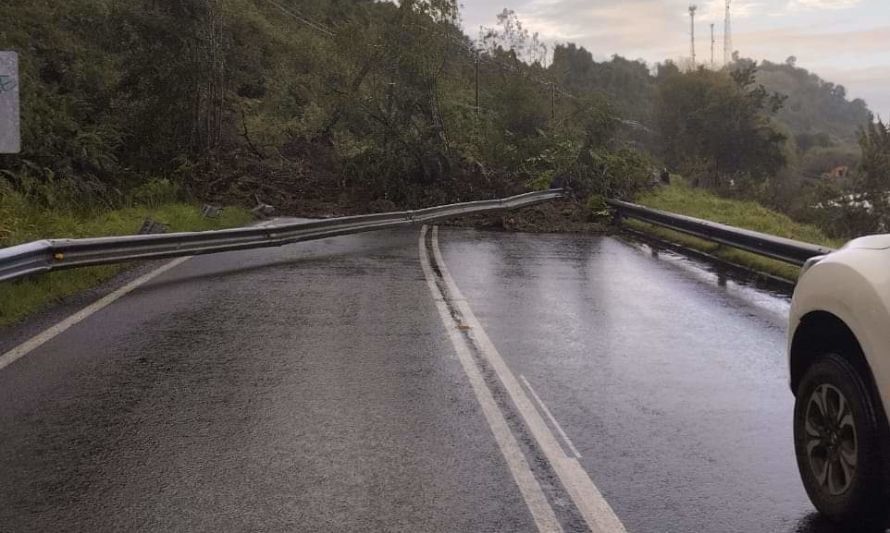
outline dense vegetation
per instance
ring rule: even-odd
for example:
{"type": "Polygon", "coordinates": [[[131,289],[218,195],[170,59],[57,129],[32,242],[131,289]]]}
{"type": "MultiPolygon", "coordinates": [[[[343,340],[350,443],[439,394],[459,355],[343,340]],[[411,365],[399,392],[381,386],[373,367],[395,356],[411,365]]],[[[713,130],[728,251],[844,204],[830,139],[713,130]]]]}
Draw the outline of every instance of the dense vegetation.
{"type": "Polygon", "coordinates": [[[363,1],[182,0],[177,2],[94,0],[51,1],[12,0],[0,31],[0,46],[21,51],[24,137],[22,155],[0,159],[3,176],[16,193],[42,205],[111,206],[126,204],[167,178],[189,196],[251,200],[255,193],[272,204],[294,208],[326,202],[365,209],[395,204],[409,206],[516,191],[570,172],[584,179],[596,177],[596,188],[606,194],[631,192],[646,180],[648,168],[642,155],[626,151],[615,141],[619,126],[607,101],[593,94],[551,104],[551,89],[540,81],[547,73],[540,63],[528,64],[514,50],[526,44],[527,34],[510,34],[515,18],[505,17],[503,27],[486,36],[491,49],[479,52],[457,26],[458,8],[452,0],[404,1],[400,5],[363,1]],[[480,91],[478,110],[474,98],[477,60],[480,91]]]}
{"type": "Polygon", "coordinates": [[[663,139],[662,150],[666,163],[716,188],[721,188],[740,180],[766,181],[777,173],[787,162],[783,150],[786,137],[773,126],[770,116],[780,109],[784,99],[777,93],[770,93],[761,85],[755,85],[755,66],[738,67],[728,73],[701,69],[692,72],[682,73],[670,63],[659,72],[660,81],[658,89],[657,120],[663,139]]]}
{"type": "Polygon", "coordinates": [[[252,202],[255,196],[286,210],[302,212],[387,209],[506,194],[553,183],[568,184],[581,195],[631,197],[644,189],[663,165],[690,178],[690,182],[726,195],[755,199],[843,234],[881,226],[886,161],[883,125],[875,126],[862,100],[848,101],[843,87],[828,83],[793,64],[756,63],[739,57],[726,69],[681,69],[669,62],[654,67],[620,57],[598,62],[588,50],[569,43],[550,50],[509,11],[501,12],[498,25],[473,40],[460,30],[457,0],[402,0],[399,4],[369,0],[68,0],[8,0],[0,17],[0,47],[21,52],[24,152],[17,156],[0,156],[0,191],[30,205],[57,210],[91,211],[138,205],[159,194],[219,201],[252,202]],[[870,208],[851,213],[844,194],[868,195],[870,208]],[[821,176],[840,166],[853,170],[835,181],[821,176]]]}

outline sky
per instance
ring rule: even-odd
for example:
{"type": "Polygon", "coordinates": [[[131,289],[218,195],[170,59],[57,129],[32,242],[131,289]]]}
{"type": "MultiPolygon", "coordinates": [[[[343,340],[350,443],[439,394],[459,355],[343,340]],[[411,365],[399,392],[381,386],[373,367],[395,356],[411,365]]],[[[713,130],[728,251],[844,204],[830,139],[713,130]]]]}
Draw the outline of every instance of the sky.
{"type": "MultiPolygon", "coordinates": [[[[732,45],[743,57],[780,62],[793,55],[797,58],[797,65],[816,73],[824,79],[846,86],[848,98],[864,98],[872,111],[886,120],[890,115],[890,0],[732,0],[732,45]]],[[[549,42],[574,42],[590,50],[597,60],[604,60],[616,53],[631,59],[642,59],[651,64],[669,59],[678,60],[690,56],[690,30],[688,5],[697,2],[696,25],[696,52],[699,63],[710,59],[710,24],[715,23],[715,55],[719,63],[723,56],[723,27],[725,0],[566,0],[462,0],[462,15],[465,32],[473,36],[478,35],[479,25],[495,26],[497,14],[507,8],[515,11],[525,27],[549,42]]]]}

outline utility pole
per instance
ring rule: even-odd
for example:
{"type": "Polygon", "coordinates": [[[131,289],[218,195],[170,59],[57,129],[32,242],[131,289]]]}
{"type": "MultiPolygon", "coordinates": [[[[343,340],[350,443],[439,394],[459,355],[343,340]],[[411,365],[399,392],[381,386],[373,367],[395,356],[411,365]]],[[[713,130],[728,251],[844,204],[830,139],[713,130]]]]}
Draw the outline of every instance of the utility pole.
{"type": "Polygon", "coordinates": [[[477,50],[475,58],[475,112],[478,118],[480,111],[479,86],[479,53],[477,50]]]}
{"type": "Polygon", "coordinates": [[[714,32],[715,24],[711,22],[710,27],[711,40],[710,55],[710,65],[712,69],[715,67],[715,59],[714,55],[715,45],[715,36],[714,32]]]}
{"type": "Polygon", "coordinates": [[[725,0],[725,16],[724,39],[724,65],[728,65],[731,63],[733,51],[731,31],[731,21],[730,8],[731,0],[725,0]]]}
{"type": "Polygon", "coordinates": [[[480,112],[480,104],[479,81],[479,74],[480,54],[482,53],[484,40],[483,39],[483,26],[479,25],[479,36],[477,44],[475,47],[475,112],[478,119],[480,112]]]}
{"type": "Polygon", "coordinates": [[[696,67],[695,37],[695,28],[694,19],[697,6],[693,4],[689,6],[690,21],[691,27],[691,55],[692,69],[694,70],[696,67]]]}
{"type": "Polygon", "coordinates": [[[556,90],[556,86],[554,82],[550,82],[551,90],[551,121],[555,121],[555,106],[556,90]]]}

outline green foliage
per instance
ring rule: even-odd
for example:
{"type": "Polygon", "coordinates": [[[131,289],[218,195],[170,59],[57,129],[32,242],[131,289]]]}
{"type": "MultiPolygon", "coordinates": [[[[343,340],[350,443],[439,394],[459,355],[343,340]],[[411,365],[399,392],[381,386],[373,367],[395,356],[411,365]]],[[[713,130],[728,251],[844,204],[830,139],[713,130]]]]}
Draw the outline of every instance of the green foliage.
{"type": "Polygon", "coordinates": [[[831,246],[840,246],[840,242],[828,237],[816,227],[796,222],[788,216],[766,208],[755,202],[748,200],[738,200],[722,197],[702,189],[690,187],[683,179],[675,176],[670,186],[656,188],[639,198],[639,203],[651,207],[769,234],[816,244],[831,246]]]}
{"type": "Polygon", "coordinates": [[[114,148],[122,141],[117,123],[106,111],[114,79],[114,69],[104,67],[109,61],[102,59],[101,41],[106,35],[97,22],[108,14],[102,2],[76,2],[61,4],[42,2],[13,1],[11,5],[4,5],[4,11],[12,15],[12,24],[5,23],[0,31],[0,47],[16,49],[23,53],[20,61],[23,117],[22,130],[24,153],[20,156],[7,156],[0,160],[0,167],[6,179],[19,187],[30,198],[47,203],[65,201],[90,194],[109,201],[117,182],[116,176],[110,173],[116,162],[114,148]],[[75,26],[93,26],[90,47],[81,43],[87,32],[83,29],[78,30],[75,26]],[[78,10],[78,16],[69,24],[64,15],[69,8],[78,10]]]}
{"type": "Polygon", "coordinates": [[[841,145],[827,148],[814,148],[808,151],[799,165],[803,172],[814,172],[822,168],[844,167],[849,171],[842,176],[824,174],[820,177],[811,178],[801,184],[794,192],[794,196],[802,206],[793,210],[793,214],[800,220],[818,225],[825,233],[834,237],[847,239],[868,234],[886,232],[890,224],[890,144],[885,123],[879,121],[867,123],[860,131],[858,151],[841,145]]]}
{"type": "Polygon", "coordinates": [[[595,194],[590,195],[585,203],[585,207],[592,216],[605,218],[611,215],[610,209],[603,196],[595,194]]]}
{"type": "Polygon", "coordinates": [[[651,183],[653,174],[653,164],[648,157],[634,150],[623,148],[616,151],[601,150],[590,150],[579,158],[574,174],[578,179],[584,192],[610,198],[632,199],[636,194],[643,190],[651,183]]]}
{"type": "Polygon", "coordinates": [[[858,147],[845,145],[841,146],[819,146],[813,147],[806,151],[801,158],[799,164],[799,172],[804,176],[811,178],[818,178],[838,167],[847,167],[848,169],[855,170],[859,163],[861,155],[861,149],[858,147]]]}
{"type": "Polygon", "coordinates": [[[860,132],[859,141],[862,152],[859,189],[863,191],[874,205],[880,216],[884,217],[890,213],[890,200],[887,193],[890,189],[890,130],[882,121],[868,123],[860,132]]]}
{"type": "Polygon", "coordinates": [[[582,146],[578,139],[559,133],[553,133],[551,138],[544,137],[543,147],[540,151],[522,161],[521,167],[523,172],[530,176],[535,176],[530,185],[537,190],[547,189],[559,176],[569,175],[574,171],[582,146]]]}
{"type": "MultiPolygon", "coordinates": [[[[193,231],[217,229],[245,225],[251,218],[250,213],[242,209],[227,207],[220,218],[212,219],[202,218],[199,207],[180,203],[167,203],[150,207],[137,207],[107,211],[92,215],[38,207],[4,185],[0,185],[0,247],[51,237],[80,237],[135,234],[146,217],[168,224],[172,231],[193,231]]],[[[124,269],[121,264],[55,272],[14,282],[0,283],[0,326],[12,323],[29,314],[71,295],[94,286],[124,269]]]]}
{"type": "Polygon", "coordinates": [[[174,203],[183,199],[183,195],[181,187],[176,183],[166,178],[159,179],[154,178],[134,188],[130,193],[131,202],[135,204],[152,208],[156,208],[164,204],[174,203]]]}
{"type": "Polygon", "coordinates": [[[813,187],[806,196],[809,200],[811,205],[800,214],[799,219],[817,225],[828,235],[839,238],[851,238],[876,232],[878,224],[867,208],[861,195],[853,192],[853,186],[849,183],[844,183],[832,180],[822,180],[813,187]]]}
{"type": "Polygon", "coordinates": [[[550,70],[556,73],[561,86],[573,93],[586,93],[593,92],[606,96],[612,103],[617,113],[624,118],[650,123],[653,119],[656,87],[655,79],[651,75],[645,62],[629,60],[616,55],[606,62],[596,62],[589,51],[572,43],[563,45],[559,45],[554,49],[553,62],[550,70]]]}
{"type": "MultiPolygon", "coordinates": [[[[461,32],[456,0],[411,0],[398,3],[308,0],[183,0],[178,2],[90,0],[63,2],[12,0],[10,22],[0,29],[0,46],[21,52],[25,152],[0,160],[0,170],[12,188],[40,206],[64,204],[85,210],[123,206],[131,202],[157,204],[189,196],[250,198],[255,191],[283,202],[295,197],[383,199],[405,206],[516,192],[532,181],[541,184],[567,172],[587,175],[616,149],[615,109],[598,92],[631,97],[633,84],[645,80],[643,64],[614,59],[606,92],[589,75],[559,80],[556,66],[546,67],[546,48],[509,10],[501,14],[499,27],[487,31],[481,51],[461,32]],[[581,92],[578,99],[563,98],[547,81],[567,83],[581,92]],[[475,106],[478,59],[479,109],[475,106]]],[[[625,98],[620,113],[634,108],[625,98]]]]}
{"type": "Polygon", "coordinates": [[[808,133],[799,133],[794,136],[794,140],[797,147],[800,152],[805,153],[813,149],[820,148],[826,148],[831,147],[833,143],[829,135],[823,132],[815,133],[808,133]]]}
{"type": "Polygon", "coordinates": [[[887,232],[890,227],[890,130],[881,120],[868,124],[860,130],[859,141],[862,155],[860,165],[852,180],[845,184],[822,191],[821,216],[823,223],[836,233],[845,233],[849,235],[859,235],[887,232]]]}
{"type": "Polygon", "coordinates": [[[787,163],[783,150],[786,137],[772,125],[769,117],[781,107],[783,98],[779,95],[770,93],[761,85],[755,85],[756,66],[740,66],[736,70],[715,72],[703,68],[682,74],[679,70],[666,70],[662,73],[658,89],[657,116],[662,137],[665,161],[671,166],[707,184],[720,188],[740,179],[764,180],[776,174],[787,163]]]}

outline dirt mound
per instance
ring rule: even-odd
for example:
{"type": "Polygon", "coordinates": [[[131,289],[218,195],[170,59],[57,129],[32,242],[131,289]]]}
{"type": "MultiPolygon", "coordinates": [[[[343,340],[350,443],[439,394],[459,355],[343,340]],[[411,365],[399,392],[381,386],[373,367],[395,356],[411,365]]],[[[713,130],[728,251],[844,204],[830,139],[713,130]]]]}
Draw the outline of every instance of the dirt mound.
{"type": "Polygon", "coordinates": [[[593,216],[590,210],[576,200],[564,199],[501,214],[470,216],[448,222],[447,225],[535,233],[603,233],[608,231],[609,222],[607,218],[593,216]]]}

